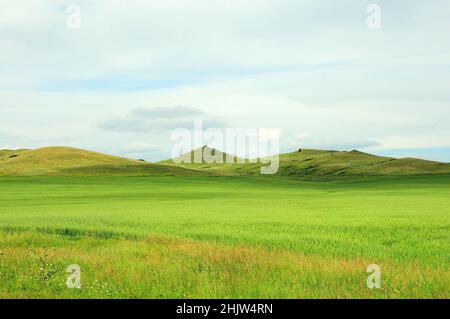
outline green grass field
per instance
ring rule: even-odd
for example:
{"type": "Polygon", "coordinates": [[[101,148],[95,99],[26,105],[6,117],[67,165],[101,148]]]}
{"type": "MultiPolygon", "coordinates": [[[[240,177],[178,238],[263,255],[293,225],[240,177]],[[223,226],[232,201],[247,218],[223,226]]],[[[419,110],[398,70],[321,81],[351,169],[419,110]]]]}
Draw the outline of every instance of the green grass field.
{"type": "Polygon", "coordinates": [[[450,298],[450,175],[379,177],[343,181],[312,182],[273,177],[94,177],[0,177],[0,298],[227,298],[450,298]],[[382,272],[382,289],[368,289],[366,267],[373,263],[380,264],[382,272]],[[82,289],[66,288],[66,267],[77,263],[81,268],[82,289]]]}

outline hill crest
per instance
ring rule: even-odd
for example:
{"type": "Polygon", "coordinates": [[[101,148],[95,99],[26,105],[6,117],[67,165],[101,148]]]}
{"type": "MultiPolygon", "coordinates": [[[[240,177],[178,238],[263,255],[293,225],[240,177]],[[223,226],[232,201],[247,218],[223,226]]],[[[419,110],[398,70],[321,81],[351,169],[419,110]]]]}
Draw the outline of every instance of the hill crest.
{"type": "Polygon", "coordinates": [[[174,158],[162,161],[159,163],[178,164],[214,164],[217,159],[217,164],[224,163],[245,163],[245,160],[236,156],[226,153],[215,148],[209,147],[208,145],[204,145],[191,151],[183,154],[174,158]]]}
{"type": "MultiPolygon", "coordinates": [[[[309,149],[299,149],[296,151],[279,155],[279,169],[276,175],[297,178],[309,178],[313,177],[328,178],[367,176],[406,175],[445,174],[450,174],[450,164],[412,158],[397,158],[378,156],[356,150],[348,151],[325,150],[309,149]]],[[[248,163],[247,159],[245,164],[209,164],[205,163],[197,164],[175,164],[185,167],[192,167],[225,175],[260,175],[261,162],[255,163],[248,163]]]]}
{"type": "Polygon", "coordinates": [[[47,175],[60,175],[64,176],[69,175],[146,175],[197,175],[202,173],[191,169],[151,163],[81,149],[70,147],[52,146],[29,150],[4,150],[0,151],[0,175],[17,175],[24,176],[47,175]]]}
{"type": "MultiPolygon", "coordinates": [[[[133,176],[162,175],[174,175],[187,176],[196,175],[237,176],[260,175],[260,169],[263,164],[259,162],[251,162],[225,153],[219,150],[204,145],[187,153],[174,160],[168,160],[157,163],[152,163],[75,148],[58,146],[40,148],[32,150],[23,149],[19,150],[0,150],[0,176],[11,175],[29,176],[42,175],[87,175],[129,175],[133,176]],[[195,154],[206,154],[222,158],[224,163],[209,163],[201,156],[202,162],[194,164],[195,154]],[[182,156],[186,159],[190,159],[192,163],[176,163],[182,156]]],[[[350,151],[318,150],[314,149],[300,149],[296,151],[279,155],[279,168],[276,176],[281,176],[295,178],[331,178],[373,176],[403,175],[450,174],[450,164],[412,158],[395,158],[378,156],[354,150],[350,151]]]]}

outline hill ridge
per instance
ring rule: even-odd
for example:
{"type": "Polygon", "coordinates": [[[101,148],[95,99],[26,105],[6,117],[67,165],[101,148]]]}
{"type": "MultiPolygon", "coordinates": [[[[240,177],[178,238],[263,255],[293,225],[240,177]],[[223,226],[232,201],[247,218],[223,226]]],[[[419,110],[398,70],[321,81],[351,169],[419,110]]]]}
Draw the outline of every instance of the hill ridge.
{"type": "Polygon", "coordinates": [[[50,146],[29,150],[4,150],[0,151],[0,175],[13,176],[60,175],[64,176],[81,175],[91,176],[92,175],[136,175],[140,176],[144,175],[199,175],[204,173],[192,169],[153,163],[149,163],[141,161],[73,147],[55,146],[50,146]]]}
{"type": "Polygon", "coordinates": [[[236,156],[222,151],[216,148],[207,146],[206,144],[181,155],[174,158],[169,159],[158,162],[158,163],[175,164],[207,164],[209,160],[208,157],[216,158],[221,159],[221,163],[244,163],[245,159],[236,156]],[[207,155],[207,158],[205,159],[204,155],[207,155]]]}
{"type": "MultiPolygon", "coordinates": [[[[239,158],[208,146],[204,145],[184,154],[193,161],[195,152],[203,154],[208,153],[223,158],[223,163],[208,163],[203,159],[201,163],[176,163],[171,159],[155,163],[111,155],[72,147],[58,146],[51,146],[34,149],[0,150],[0,176],[11,175],[27,176],[44,175],[109,175],[113,176],[118,175],[144,176],[153,175],[172,175],[189,176],[196,175],[239,176],[260,175],[260,169],[263,164],[251,162],[247,159],[239,158]],[[232,164],[227,163],[226,158],[232,159],[232,164]]],[[[279,155],[279,169],[276,175],[285,177],[298,178],[335,178],[363,176],[450,174],[450,163],[446,163],[412,158],[396,158],[379,156],[355,150],[349,151],[321,150],[313,149],[300,149],[296,151],[279,155]]]]}
{"type": "MultiPolygon", "coordinates": [[[[413,175],[436,174],[450,174],[450,163],[445,163],[427,160],[412,158],[398,158],[379,156],[363,152],[356,150],[346,151],[308,149],[298,149],[297,151],[281,154],[279,156],[280,163],[277,175],[298,178],[308,178],[313,177],[334,178],[348,176],[413,175]]],[[[175,164],[185,167],[194,167],[197,169],[210,171],[227,175],[259,175],[262,164],[258,163],[232,164],[228,165],[224,164],[207,164],[203,163],[191,164],[175,164]]],[[[163,162],[167,163],[171,160],[163,162]]]]}

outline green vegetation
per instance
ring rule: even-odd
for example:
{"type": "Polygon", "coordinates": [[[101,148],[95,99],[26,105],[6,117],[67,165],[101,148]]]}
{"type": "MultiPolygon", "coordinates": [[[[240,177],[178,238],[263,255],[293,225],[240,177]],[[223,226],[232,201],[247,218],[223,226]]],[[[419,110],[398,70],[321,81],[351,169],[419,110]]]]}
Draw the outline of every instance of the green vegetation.
{"type": "Polygon", "coordinates": [[[0,159],[1,161],[16,157],[25,152],[30,151],[26,149],[19,149],[17,150],[0,150],[0,159]]]}
{"type": "Polygon", "coordinates": [[[57,177],[51,176],[29,177],[0,177],[0,298],[46,297],[180,298],[249,297],[289,298],[449,298],[450,281],[450,175],[377,177],[321,182],[304,181],[275,177],[113,177],[57,177]],[[373,263],[380,264],[382,271],[382,289],[371,290],[366,287],[366,267],[373,263]],[[68,275],[65,270],[69,264],[80,264],[83,289],[68,289],[65,284],[68,275]]]}
{"type": "MultiPolygon", "coordinates": [[[[347,152],[306,150],[280,155],[280,169],[276,176],[259,176],[260,163],[210,164],[175,164],[170,160],[155,164],[66,147],[50,147],[33,150],[0,150],[0,298],[60,297],[115,298],[243,298],[247,297],[288,298],[449,298],[450,279],[450,164],[413,159],[397,159],[380,157],[356,151],[347,152]],[[382,290],[371,290],[366,287],[366,267],[373,262],[382,266],[382,290]],[[80,264],[82,272],[83,289],[67,289],[65,282],[68,275],[65,270],[69,264],[80,264]]],[[[205,146],[197,150],[237,161],[239,159],[205,146]]]]}
{"type": "Polygon", "coordinates": [[[78,175],[85,176],[100,175],[104,176],[117,175],[179,175],[183,176],[190,175],[205,175],[205,173],[195,171],[185,168],[156,164],[139,161],[73,148],[65,147],[47,147],[34,150],[4,150],[0,151],[0,175],[36,176],[41,175],[69,176],[78,175]]]}
{"type": "MultiPolygon", "coordinates": [[[[279,176],[302,179],[337,179],[370,176],[411,175],[444,174],[450,174],[450,164],[410,158],[397,159],[393,158],[376,156],[354,150],[349,152],[341,151],[328,151],[322,150],[303,149],[303,150],[279,155],[279,170],[277,174],[279,176]]],[[[161,163],[175,165],[210,172],[219,175],[260,175],[260,171],[261,163],[249,163],[239,164],[234,157],[234,164],[184,163],[176,164],[171,160],[164,161],[161,163]]]]}
{"type": "MultiPolygon", "coordinates": [[[[49,147],[32,150],[0,150],[0,176],[38,176],[42,175],[61,176],[143,176],[155,175],[198,176],[212,175],[219,176],[259,176],[262,164],[239,158],[208,147],[204,146],[185,155],[194,162],[194,153],[203,153],[222,158],[224,163],[210,164],[202,160],[201,163],[181,163],[182,156],[173,160],[167,160],[156,163],[151,163],[119,157],[74,148],[62,147],[49,147]]],[[[375,156],[357,151],[348,152],[315,150],[304,149],[300,151],[280,155],[279,172],[275,175],[297,179],[333,180],[369,176],[412,175],[450,174],[450,164],[410,158],[399,159],[375,156]]]]}
{"type": "MultiPolygon", "coordinates": [[[[182,164],[186,162],[190,164],[196,163],[200,164],[199,167],[204,168],[211,168],[210,166],[201,164],[208,164],[208,161],[205,160],[205,156],[210,156],[212,159],[217,160],[217,164],[226,163],[245,163],[245,159],[234,156],[221,151],[214,148],[211,148],[205,145],[187,153],[172,159],[165,160],[160,162],[161,163],[173,165],[173,164],[178,163],[182,164]]],[[[220,166],[219,164],[215,166],[220,166]]]]}

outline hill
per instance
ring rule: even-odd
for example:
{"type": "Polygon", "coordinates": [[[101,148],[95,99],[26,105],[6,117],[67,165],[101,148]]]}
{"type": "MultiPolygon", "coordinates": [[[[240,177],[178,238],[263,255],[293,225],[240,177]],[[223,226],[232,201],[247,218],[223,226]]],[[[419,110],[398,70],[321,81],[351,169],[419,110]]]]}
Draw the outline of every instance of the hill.
{"type": "Polygon", "coordinates": [[[64,176],[83,175],[181,175],[204,175],[205,173],[186,168],[145,162],[74,148],[66,147],[46,147],[33,150],[0,150],[0,175],[17,175],[24,176],[47,175],[60,175],[64,176]]]}
{"type": "Polygon", "coordinates": [[[175,158],[162,161],[158,163],[193,169],[211,172],[212,174],[225,175],[234,175],[237,173],[233,171],[232,167],[241,167],[247,160],[226,153],[216,149],[205,145],[175,158]],[[215,158],[221,159],[222,163],[208,163],[202,155],[203,154],[210,155],[215,158]],[[229,164],[231,163],[242,163],[240,164],[229,164]]]}
{"type": "MultiPolygon", "coordinates": [[[[31,150],[0,150],[0,176],[33,176],[40,175],[83,176],[90,176],[94,175],[103,176],[129,175],[134,176],[163,175],[194,176],[201,175],[230,176],[259,176],[262,163],[251,163],[247,160],[230,155],[205,145],[173,160],[168,160],[157,163],[151,163],[74,148],[66,147],[48,147],[31,150]],[[204,159],[199,163],[180,163],[182,159],[193,162],[196,154],[209,154],[217,158],[222,158],[225,163],[207,163],[204,159]]],[[[277,176],[305,179],[331,179],[364,176],[416,175],[445,174],[450,174],[450,164],[411,158],[398,159],[394,158],[377,156],[357,151],[339,151],[304,149],[298,151],[279,155],[280,164],[277,176]]]]}
{"type": "MultiPolygon", "coordinates": [[[[450,164],[412,158],[404,158],[400,159],[378,156],[354,150],[350,151],[316,150],[312,149],[304,149],[298,151],[279,155],[279,169],[276,175],[297,178],[308,178],[315,177],[328,178],[364,176],[412,175],[439,174],[450,174],[450,164]]],[[[181,164],[184,168],[193,167],[226,175],[259,175],[262,163],[246,163],[244,164],[181,164]]],[[[164,162],[170,164],[170,160],[164,162]]]]}
{"type": "Polygon", "coordinates": [[[0,160],[2,160],[16,157],[22,153],[30,150],[26,149],[19,149],[17,150],[0,150],[0,160]]]}
{"type": "Polygon", "coordinates": [[[214,148],[211,148],[206,145],[203,146],[181,155],[175,158],[159,162],[162,163],[175,164],[173,163],[185,164],[184,161],[187,164],[208,164],[203,155],[209,155],[222,161],[223,163],[240,162],[244,163],[245,159],[240,158],[236,156],[231,155],[221,151],[214,148]],[[200,162],[197,161],[199,158],[200,162]]]}

